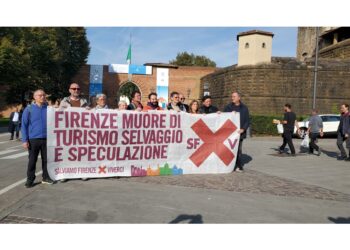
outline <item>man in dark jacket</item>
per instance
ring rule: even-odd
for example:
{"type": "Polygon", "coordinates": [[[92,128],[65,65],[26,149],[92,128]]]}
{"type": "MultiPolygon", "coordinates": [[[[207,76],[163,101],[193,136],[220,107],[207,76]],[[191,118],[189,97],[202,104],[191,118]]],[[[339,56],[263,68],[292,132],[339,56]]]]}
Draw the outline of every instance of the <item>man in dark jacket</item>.
{"type": "Polygon", "coordinates": [[[350,119],[349,114],[350,116],[349,109],[349,105],[344,103],[340,107],[341,116],[340,121],[337,132],[337,145],[341,153],[341,154],[338,158],[338,160],[343,160],[350,161],[350,151],[349,153],[349,157],[347,157],[347,155],[343,146],[343,142],[346,141],[346,147],[350,149],[350,119]]]}
{"type": "Polygon", "coordinates": [[[183,94],[179,93],[179,97],[180,107],[181,110],[188,113],[189,111],[189,105],[188,105],[184,103],[186,98],[185,97],[183,94]]]}
{"type": "Polygon", "coordinates": [[[199,113],[202,114],[206,114],[215,113],[219,111],[217,107],[213,106],[212,103],[211,96],[207,95],[202,98],[202,105],[199,109],[199,113]]]}
{"type": "Polygon", "coordinates": [[[9,120],[8,132],[11,133],[11,137],[10,140],[13,140],[14,138],[14,132],[16,132],[16,138],[18,141],[19,137],[19,132],[21,123],[21,119],[22,113],[21,111],[20,113],[18,107],[17,107],[15,112],[11,112],[9,120]]]}
{"type": "Polygon", "coordinates": [[[224,112],[239,112],[240,116],[240,129],[238,133],[240,134],[240,139],[237,153],[236,166],[234,167],[234,171],[243,171],[242,154],[242,148],[243,140],[246,138],[247,130],[250,124],[249,113],[249,111],[246,105],[241,102],[240,94],[236,91],[235,91],[233,92],[232,93],[232,102],[229,104],[224,108],[224,112]]]}
{"type": "Polygon", "coordinates": [[[48,173],[47,166],[47,110],[46,95],[43,90],[40,89],[35,91],[33,97],[34,97],[35,103],[28,105],[24,111],[22,117],[22,126],[21,130],[22,134],[22,142],[24,148],[28,149],[29,153],[29,160],[27,170],[27,180],[25,184],[26,188],[30,188],[34,186],[36,164],[38,156],[41,151],[42,165],[42,171],[43,169],[42,178],[42,184],[51,184],[55,183],[51,179],[48,173]]]}

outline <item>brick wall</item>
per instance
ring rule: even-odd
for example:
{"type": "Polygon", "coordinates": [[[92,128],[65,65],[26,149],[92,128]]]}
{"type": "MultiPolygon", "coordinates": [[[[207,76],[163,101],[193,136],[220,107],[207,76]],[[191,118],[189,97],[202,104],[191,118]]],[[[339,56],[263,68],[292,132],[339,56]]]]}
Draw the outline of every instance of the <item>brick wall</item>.
{"type": "MultiPolygon", "coordinates": [[[[190,100],[200,98],[200,78],[217,70],[216,68],[208,67],[193,67],[181,66],[177,68],[169,68],[169,92],[176,91],[183,93],[187,99],[186,102],[190,103],[190,100]]],[[[120,87],[124,84],[128,82],[128,74],[123,74],[109,73],[107,64],[104,66],[103,83],[103,92],[108,96],[107,104],[114,109],[117,105],[116,100],[120,87]]],[[[148,100],[148,94],[156,90],[156,84],[157,78],[156,67],[152,67],[152,75],[132,75],[132,82],[138,86],[142,95],[142,102],[145,106],[148,100]]],[[[81,85],[82,93],[85,97],[88,97],[89,91],[89,74],[90,66],[85,64],[73,79],[81,85]]]]}
{"type": "MultiPolygon", "coordinates": [[[[273,58],[272,64],[263,64],[256,66],[228,67],[206,76],[201,79],[201,93],[203,94],[203,85],[205,82],[209,83],[209,89],[210,93],[213,98],[213,104],[218,106],[221,109],[231,101],[231,92],[235,89],[239,90],[242,94],[242,101],[247,104],[250,110],[254,114],[277,114],[281,113],[285,103],[290,103],[298,115],[309,114],[312,107],[313,95],[313,62],[311,61],[304,63],[299,62],[291,58],[273,58]]],[[[343,102],[350,103],[350,61],[340,61],[328,59],[320,59],[318,77],[316,107],[323,113],[330,113],[338,110],[337,106],[343,102]]]]}

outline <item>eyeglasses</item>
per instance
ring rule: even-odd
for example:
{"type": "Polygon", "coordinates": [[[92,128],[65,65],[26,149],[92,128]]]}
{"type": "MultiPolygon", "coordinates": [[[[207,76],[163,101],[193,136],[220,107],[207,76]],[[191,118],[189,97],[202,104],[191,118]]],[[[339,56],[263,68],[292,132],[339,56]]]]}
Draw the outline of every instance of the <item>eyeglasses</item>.
{"type": "Polygon", "coordinates": [[[185,100],[185,98],[180,98],[180,100],[185,100]]]}
{"type": "Polygon", "coordinates": [[[80,90],[80,88],[69,88],[72,90],[76,91],[80,90]]]}

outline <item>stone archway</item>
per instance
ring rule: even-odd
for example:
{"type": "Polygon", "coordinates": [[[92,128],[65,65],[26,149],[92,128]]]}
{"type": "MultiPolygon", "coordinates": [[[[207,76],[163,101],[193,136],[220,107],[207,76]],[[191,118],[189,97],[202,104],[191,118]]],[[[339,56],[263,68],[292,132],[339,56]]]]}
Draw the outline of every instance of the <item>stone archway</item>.
{"type": "Polygon", "coordinates": [[[138,85],[135,82],[127,80],[128,81],[123,82],[121,85],[117,94],[117,101],[119,102],[121,96],[127,96],[130,101],[131,101],[131,94],[132,92],[137,90],[141,92],[142,95],[142,92],[138,85]]]}

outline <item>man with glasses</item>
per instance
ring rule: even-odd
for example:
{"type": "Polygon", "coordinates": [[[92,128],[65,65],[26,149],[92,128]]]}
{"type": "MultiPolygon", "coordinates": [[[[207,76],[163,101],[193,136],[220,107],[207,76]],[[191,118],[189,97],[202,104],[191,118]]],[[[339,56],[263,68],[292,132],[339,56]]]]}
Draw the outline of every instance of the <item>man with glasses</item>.
{"type": "Polygon", "coordinates": [[[180,109],[185,112],[189,112],[189,107],[188,105],[184,103],[186,98],[185,97],[183,94],[179,93],[179,97],[180,103],[179,101],[180,105],[180,109]]]}
{"type": "Polygon", "coordinates": [[[59,107],[61,108],[76,107],[87,107],[88,105],[88,104],[86,100],[87,99],[81,98],[80,93],[80,88],[78,84],[76,83],[71,83],[69,88],[70,96],[64,98],[61,102],[59,107]]]}
{"type": "MultiPolygon", "coordinates": [[[[80,95],[80,86],[76,83],[71,83],[69,88],[70,96],[63,98],[63,99],[60,104],[59,108],[78,107],[82,107],[89,108],[86,99],[82,98],[80,95]]],[[[60,182],[64,182],[67,180],[65,179],[61,179],[60,182]]],[[[86,181],[88,179],[86,178],[82,178],[82,180],[86,181]]]]}
{"type": "Polygon", "coordinates": [[[167,106],[167,110],[173,110],[178,112],[183,111],[180,108],[180,106],[179,93],[175,91],[173,91],[172,93],[171,91],[170,98],[171,100],[167,106]]]}
{"type": "Polygon", "coordinates": [[[22,118],[22,126],[21,130],[23,147],[28,150],[29,154],[29,160],[27,168],[27,179],[25,185],[28,189],[34,186],[36,164],[38,157],[39,153],[41,153],[42,165],[42,184],[53,184],[55,183],[50,177],[48,173],[47,166],[47,110],[46,95],[44,91],[39,89],[33,93],[34,102],[26,107],[23,113],[22,118]]]}

